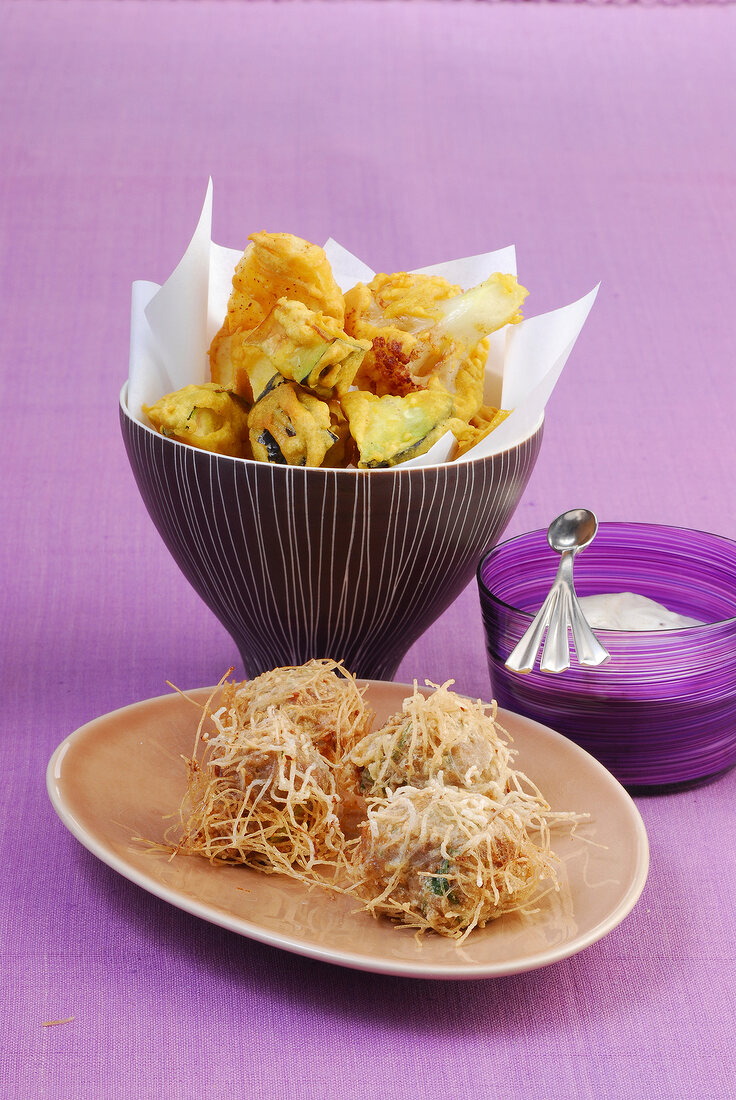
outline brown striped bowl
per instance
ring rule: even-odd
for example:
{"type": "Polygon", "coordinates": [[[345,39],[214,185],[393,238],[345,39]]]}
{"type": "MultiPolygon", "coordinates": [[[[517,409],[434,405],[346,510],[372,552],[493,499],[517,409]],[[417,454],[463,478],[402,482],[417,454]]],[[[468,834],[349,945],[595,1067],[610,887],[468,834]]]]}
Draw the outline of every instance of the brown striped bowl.
{"type": "Polygon", "coordinates": [[[360,678],[391,680],[405,652],[470,582],[480,557],[497,542],[516,508],[533,469],[541,445],[543,424],[528,438],[497,455],[432,466],[365,471],[281,466],[211,454],[166,438],[134,419],[127,410],[125,385],[120,396],[120,421],[129,461],[148,512],[183,574],[233,637],[249,677],[276,667],[322,657],[341,659],[360,678]]]}

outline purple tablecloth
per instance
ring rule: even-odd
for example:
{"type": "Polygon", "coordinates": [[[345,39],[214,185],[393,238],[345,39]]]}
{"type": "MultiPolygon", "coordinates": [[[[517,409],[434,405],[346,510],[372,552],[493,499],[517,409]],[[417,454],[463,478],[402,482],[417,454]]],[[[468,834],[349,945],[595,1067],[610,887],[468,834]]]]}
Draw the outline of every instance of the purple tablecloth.
{"type": "MultiPolygon", "coordinates": [[[[253,229],[287,229],[319,242],[332,235],[380,269],[415,267],[516,242],[531,314],[571,301],[602,279],[600,296],[550,407],[542,456],[509,531],[540,527],[565,508],[588,505],[601,517],[690,525],[736,536],[734,476],[735,86],[736,9],[427,4],[37,3],[0,6],[2,132],[0,294],[2,485],[3,762],[0,1092],[11,1098],[368,1097],[725,1097],[734,1095],[734,773],[700,790],[637,800],[650,834],[653,867],[641,903],[614,933],[576,958],[527,975],[472,983],[437,983],[373,976],[302,959],[229,934],[157,901],[94,859],[64,830],[45,796],[44,769],[52,750],[69,732],[100,713],[165,691],[166,678],[188,687],[213,682],[237,656],[227,635],[184,582],[145,513],[125,458],[117,422],[117,392],[127,372],[129,293],[133,278],[165,279],[189,238],[210,173],[215,181],[215,239],[239,247],[253,229]]],[[[472,586],[406,656],[399,678],[454,678],[463,692],[488,694],[476,592],[472,586]]]]}

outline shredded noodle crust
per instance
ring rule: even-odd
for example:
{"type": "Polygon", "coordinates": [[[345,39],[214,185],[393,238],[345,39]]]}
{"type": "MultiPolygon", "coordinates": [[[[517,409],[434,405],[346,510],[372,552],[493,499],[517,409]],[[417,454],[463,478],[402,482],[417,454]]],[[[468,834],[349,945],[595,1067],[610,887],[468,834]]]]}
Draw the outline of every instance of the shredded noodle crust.
{"type": "Polygon", "coordinates": [[[280,668],[265,673],[247,682],[225,685],[223,703],[245,724],[274,706],[291,719],[297,729],[309,735],[315,746],[326,759],[336,762],[369,730],[373,715],[353,677],[340,662],[323,659],[309,661],[303,665],[280,668]]]}
{"type": "Polygon", "coordinates": [[[351,870],[357,893],[364,900],[366,909],[376,915],[383,914],[419,931],[429,930],[463,941],[473,929],[510,911],[529,907],[541,893],[544,879],[556,888],[556,859],[549,849],[549,830],[537,828],[543,809],[530,810],[529,803],[508,795],[501,801],[442,784],[440,777],[419,788],[407,786],[388,793],[386,797],[371,800],[359,844],[351,856],[351,870]]]}
{"type": "Polygon", "coordinates": [[[553,810],[535,784],[513,766],[515,754],[496,722],[496,708],[452,693],[452,679],[425,695],[416,689],[379,731],[368,732],[373,715],[353,677],[340,662],[322,660],[268,672],[247,683],[224,683],[218,707],[212,711],[213,695],[204,707],[191,756],[186,758],[187,785],[176,824],[167,833],[171,855],[200,855],[212,861],[245,864],[266,873],[283,873],[307,883],[357,895],[370,913],[387,917],[421,933],[428,930],[462,941],[475,929],[514,909],[529,912],[545,891],[558,889],[557,860],[550,848],[550,829],[561,824],[574,828],[582,815],[553,810]],[[361,814],[357,840],[346,840],[346,807],[361,814]]]}
{"type": "Polygon", "coordinates": [[[223,707],[210,716],[215,732],[207,737],[201,759],[187,757],[188,786],[180,810],[174,854],[199,854],[214,862],[244,863],[267,873],[278,872],[311,881],[323,881],[325,867],[335,868],[345,842],[337,814],[338,796],[330,763],[321,755],[307,734],[297,728],[288,716],[273,706],[244,725],[235,710],[223,707]]]}
{"type": "Polygon", "coordinates": [[[427,684],[435,690],[427,697],[415,685],[413,695],[404,700],[401,712],[394,714],[380,730],[367,734],[348,756],[354,771],[345,778],[365,797],[380,797],[407,784],[421,788],[442,772],[445,783],[498,798],[505,792],[512,754],[496,723],[496,706],[462,697],[448,690],[454,681],[450,680],[441,686],[427,684]]]}

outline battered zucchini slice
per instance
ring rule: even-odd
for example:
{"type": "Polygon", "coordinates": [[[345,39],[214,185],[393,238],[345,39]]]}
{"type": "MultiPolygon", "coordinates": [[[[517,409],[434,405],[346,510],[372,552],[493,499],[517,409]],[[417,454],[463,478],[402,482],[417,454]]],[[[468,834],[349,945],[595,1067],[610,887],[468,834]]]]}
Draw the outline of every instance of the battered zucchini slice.
{"type": "Polygon", "coordinates": [[[244,365],[249,375],[260,374],[264,379],[276,372],[285,379],[296,382],[324,398],[347,391],[352,383],[363,357],[370,346],[369,341],[353,339],[343,331],[337,321],[323,313],[315,312],[302,303],[281,298],[259,328],[243,335],[239,350],[244,365]]]}
{"type": "Polygon", "coordinates": [[[248,414],[248,427],[253,456],[256,460],[280,464],[315,467],[321,465],[327,452],[338,439],[337,434],[330,430],[331,421],[330,408],[326,402],[302,389],[293,382],[286,382],[271,391],[257,402],[248,414]]]}
{"type": "Polygon", "coordinates": [[[143,410],[154,428],[163,435],[200,449],[234,457],[250,457],[247,422],[248,413],[247,408],[241,400],[222,387],[213,383],[198,385],[191,384],[164,396],[152,406],[143,405],[143,410]]]}
{"type": "Polygon", "coordinates": [[[342,399],[343,408],[348,419],[351,433],[357,445],[360,456],[359,468],[389,467],[427,452],[445,431],[453,411],[453,397],[439,387],[410,393],[402,397],[390,395],[380,396],[357,390],[345,394],[342,399]]]}
{"type": "Polygon", "coordinates": [[[249,342],[250,333],[239,331],[219,339],[216,351],[211,358],[212,368],[211,372],[213,381],[243,398],[249,405],[253,404],[275,387],[284,381],[283,375],[275,368],[271,361],[249,342]]]}

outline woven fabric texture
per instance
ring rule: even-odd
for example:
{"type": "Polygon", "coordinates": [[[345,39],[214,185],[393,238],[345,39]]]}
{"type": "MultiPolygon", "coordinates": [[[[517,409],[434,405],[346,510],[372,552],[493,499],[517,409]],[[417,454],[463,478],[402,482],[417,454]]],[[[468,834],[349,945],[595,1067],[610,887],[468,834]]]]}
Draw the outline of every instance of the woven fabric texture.
{"type": "MultiPolygon", "coordinates": [[[[544,970],[494,981],[434,983],[351,972],[265,947],[199,921],[145,893],[96,860],[61,826],[46,797],[43,772],[54,747],[94,716],[168,689],[212,684],[237,657],[234,644],[178,572],[143,507],[120,440],[117,400],[127,369],[131,281],[166,279],[187,245],[210,174],[215,184],[214,238],[241,248],[252,230],[288,230],[320,243],[331,235],[379,270],[409,269],[516,243],[529,316],[575,300],[601,280],[600,295],[548,409],[543,450],[508,534],[541,527],[566,508],[590,506],[603,518],[682,524],[736,537],[733,467],[733,326],[736,85],[733,80],[736,8],[446,3],[11,2],[0,3],[0,132],[0,344],[3,452],[1,568],[3,724],[0,1075],[7,1100],[238,1097],[278,1100],[409,1098],[437,1089],[447,1098],[722,1098],[732,1094],[736,861],[732,844],[736,774],[701,789],[637,800],[650,835],[653,865],[641,902],[619,928],[582,954],[544,970]]],[[[397,676],[446,681],[477,697],[489,694],[477,595],[473,584],[407,654],[397,676]]]]}

